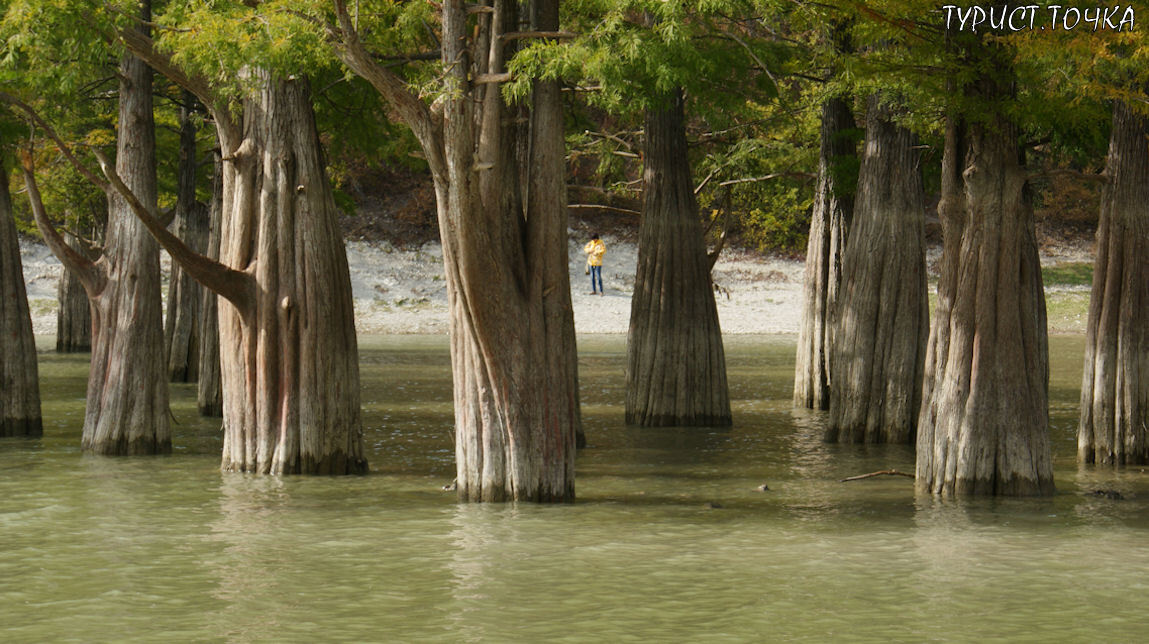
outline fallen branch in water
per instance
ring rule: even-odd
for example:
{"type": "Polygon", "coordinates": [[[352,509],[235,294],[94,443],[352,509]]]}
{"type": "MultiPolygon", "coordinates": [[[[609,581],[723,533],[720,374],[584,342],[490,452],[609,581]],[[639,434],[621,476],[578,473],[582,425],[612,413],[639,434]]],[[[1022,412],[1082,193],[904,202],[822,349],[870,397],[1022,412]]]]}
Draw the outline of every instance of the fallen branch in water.
{"type": "Polygon", "coordinates": [[[883,470],[845,478],[840,480],[840,482],[846,482],[860,480],[884,475],[893,476],[900,476],[913,478],[916,476],[912,473],[907,473],[896,470],[883,470]]]}

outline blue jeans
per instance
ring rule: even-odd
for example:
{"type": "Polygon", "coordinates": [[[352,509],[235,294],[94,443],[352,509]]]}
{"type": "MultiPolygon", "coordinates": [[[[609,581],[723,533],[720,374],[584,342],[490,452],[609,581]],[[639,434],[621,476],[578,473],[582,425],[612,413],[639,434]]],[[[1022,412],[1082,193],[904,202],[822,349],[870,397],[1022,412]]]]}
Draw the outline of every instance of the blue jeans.
{"type": "Polygon", "coordinates": [[[590,273],[592,289],[592,292],[603,292],[602,278],[601,274],[602,270],[602,266],[590,266],[590,273]],[[597,290],[596,287],[596,278],[597,280],[597,290]]]}

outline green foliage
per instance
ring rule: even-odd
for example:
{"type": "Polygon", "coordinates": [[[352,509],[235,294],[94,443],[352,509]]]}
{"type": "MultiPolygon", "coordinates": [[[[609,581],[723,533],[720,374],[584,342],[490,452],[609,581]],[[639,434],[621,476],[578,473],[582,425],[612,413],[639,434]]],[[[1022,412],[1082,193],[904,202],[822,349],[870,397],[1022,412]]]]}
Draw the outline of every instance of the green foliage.
{"type": "Polygon", "coordinates": [[[812,198],[810,191],[786,184],[775,184],[758,192],[762,198],[761,206],[753,208],[746,212],[742,220],[746,238],[760,249],[777,249],[789,251],[798,251],[805,248],[809,227],[812,198]]]}
{"type": "Polygon", "coordinates": [[[716,118],[742,108],[748,96],[768,100],[778,94],[773,75],[790,57],[791,47],[769,37],[761,27],[767,16],[781,11],[772,5],[741,0],[576,0],[564,3],[563,22],[579,35],[568,41],[535,40],[516,55],[509,68],[517,80],[504,89],[511,98],[526,97],[532,78],[562,78],[571,82],[596,85],[596,91],[587,94],[588,103],[615,114],[642,110],[679,86],[699,101],[692,113],[706,113],[716,118]]]}

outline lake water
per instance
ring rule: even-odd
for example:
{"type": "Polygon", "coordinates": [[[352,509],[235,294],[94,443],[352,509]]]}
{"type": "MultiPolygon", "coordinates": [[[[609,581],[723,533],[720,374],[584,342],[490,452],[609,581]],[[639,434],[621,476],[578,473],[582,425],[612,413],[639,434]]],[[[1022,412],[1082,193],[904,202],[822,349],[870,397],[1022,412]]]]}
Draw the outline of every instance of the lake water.
{"type": "Polygon", "coordinates": [[[1074,441],[1083,339],[1052,338],[1051,421],[1058,493],[1054,498],[946,500],[915,496],[912,479],[890,476],[840,484],[842,477],[890,468],[913,472],[913,450],[903,446],[832,446],[821,443],[823,415],[791,409],[793,339],[737,336],[726,340],[735,425],[723,430],[627,428],[623,422],[624,338],[580,338],[580,374],[588,447],[578,456],[577,503],[557,506],[459,504],[440,488],[454,477],[449,359],[445,337],[388,337],[363,339],[363,408],[371,475],[345,478],[261,477],[219,473],[220,422],[196,417],[194,386],[173,386],[174,454],[168,457],[114,459],[82,455],[79,448],[87,358],[41,353],[45,438],[0,441],[0,642],[183,642],[832,641],[1143,641],[1149,622],[1149,476],[1142,470],[1077,467],[1074,441]],[[1088,496],[1096,488],[1116,488],[1126,500],[1088,496]]]}

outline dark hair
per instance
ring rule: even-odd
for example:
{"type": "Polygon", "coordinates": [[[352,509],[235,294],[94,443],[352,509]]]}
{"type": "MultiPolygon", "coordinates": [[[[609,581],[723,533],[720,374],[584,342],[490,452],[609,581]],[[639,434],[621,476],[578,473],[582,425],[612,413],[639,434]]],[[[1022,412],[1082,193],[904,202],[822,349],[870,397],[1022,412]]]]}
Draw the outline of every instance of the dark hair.
{"type": "Polygon", "coordinates": [[[599,233],[593,233],[592,236],[592,240],[596,240],[601,238],[600,237],[599,233]]]}

